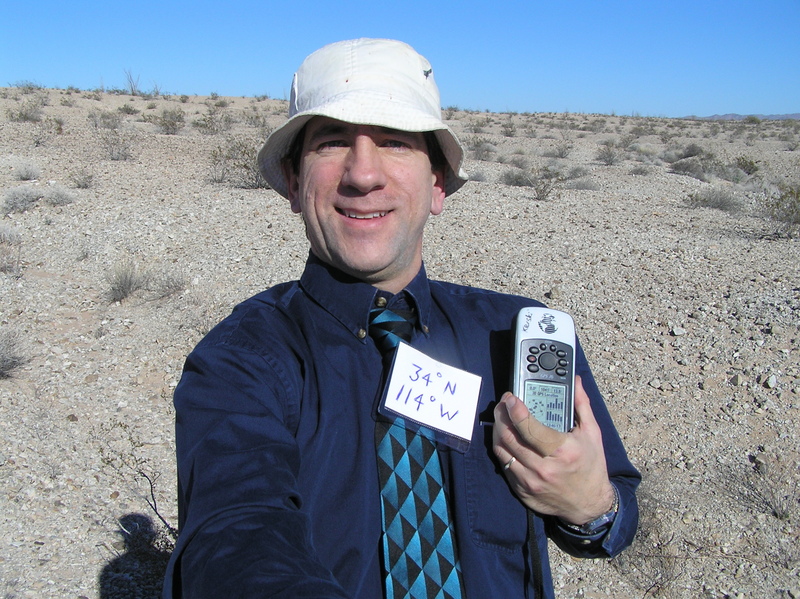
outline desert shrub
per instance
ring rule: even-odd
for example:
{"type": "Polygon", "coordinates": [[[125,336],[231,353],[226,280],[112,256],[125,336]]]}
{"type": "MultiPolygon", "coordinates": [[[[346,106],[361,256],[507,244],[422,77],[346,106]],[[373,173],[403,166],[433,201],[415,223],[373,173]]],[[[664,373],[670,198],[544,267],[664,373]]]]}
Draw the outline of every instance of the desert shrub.
{"type": "Polygon", "coordinates": [[[124,300],[133,293],[146,287],[150,279],[150,275],[145,271],[141,270],[132,260],[126,260],[117,264],[107,276],[107,281],[109,285],[108,296],[112,302],[118,302],[124,300]]]}
{"type": "Polygon", "coordinates": [[[180,108],[170,109],[164,109],[162,110],[161,114],[150,119],[164,134],[171,135],[177,134],[185,125],[185,114],[180,108]]]}
{"type": "Polygon", "coordinates": [[[211,104],[207,104],[207,110],[205,114],[199,118],[193,121],[192,125],[202,133],[208,135],[214,135],[231,129],[235,121],[231,115],[226,113],[220,108],[211,104]]]}
{"type": "Polygon", "coordinates": [[[46,191],[43,198],[45,203],[54,207],[67,205],[74,202],[74,197],[66,190],[60,187],[52,187],[46,191]]]}
{"type": "Polygon", "coordinates": [[[84,168],[81,168],[77,171],[76,171],[70,175],[70,181],[76,188],[81,189],[87,189],[92,186],[93,176],[89,171],[84,168]]]}
{"type": "Polygon", "coordinates": [[[500,182],[506,185],[531,188],[534,193],[534,198],[538,201],[545,201],[551,198],[556,191],[559,184],[563,182],[563,178],[559,172],[547,167],[543,167],[532,171],[516,168],[512,168],[505,171],[501,174],[500,182]]]}
{"type": "Polygon", "coordinates": [[[38,94],[21,102],[18,105],[7,110],[7,115],[10,121],[17,122],[38,122],[42,120],[43,116],[43,108],[46,104],[46,98],[43,94],[38,94]]]}
{"type": "Polygon", "coordinates": [[[22,238],[20,234],[14,229],[7,225],[0,225],[0,272],[13,275],[18,276],[20,272],[20,262],[22,238]]]}
{"type": "Polygon", "coordinates": [[[756,161],[746,156],[742,155],[735,159],[735,164],[738,168],[749,176],[751,176],[756,173],[760,169],[756,161]]]}
{"type": "Polygon", "coordinates": [[[4,325],[0,330],[0,378],[8,378],[12,376],[13,370],[24,364],[27,361],[22,351],[21,343],[19,335],[16,331],[4,325]]]}
{"type": "Polygon", "coordinates": [[[491,144],[487,137],[472,136],[465,140],[467,148],[469,149],[471,157],[476,160],[489,161],[493,158],[496,152],[495,145],[491,144]]]}
{"type": "Polygon", "coordinates": [[[92,127],[97,130],[102,129],[116,130],[120,127],[123,121],[122,113],[118,112],[99,110],[91,110],[88,115],[88,119],[92,127]]]}
{"type": "Polygon", "coordinates": [[[183,94],[179,97],[179,101],[184,104],[189,102],[189,96],[185,94],[183,94]]]}
{"type": "Polygon", "coordinates": [[[744,205],[741,199],[734,193],[730,190],[719,187],[708,187],[688,196],[687,203],[692,207],[703,207],[716,209],[731,213],[735,213],[741,211],[744,205]]]}
{"type": "Polygon", "coordinates": [[[630,174],[635,175],[644,176],[650,174],[650,169],[643,165],[638,165],[631,168],[630,174]]]}
{"type": "Polygon", "coordinates": [[[223,145],[212,150],[211,157],[211,180],[218,183],[229,182],[235,186],[247,189],[269,188],[258,167],[256,159],[259,145],[255,140],[243,137],[232,137],[223,145]]]}
{"type": "Polygon", "coordinates": [[[26,161],[21,161],[14,167],[14,174],[16,179],[22,181],[29,181],[38,179],[40,177],[41,173],[40,169],[33,163],[26,161]]]}
{"type": "Polygon", "coordinates": [[[575,179],[567,183],[566,186],[567,188],[575,190],[592,191],[598,191],[600,188],[599,184],[588,178],[583,178],[575,179]]]}
{"type": "Polygon", "coordinates": [[[156,294],[158,298],[165,298],[183,292],[187,286],[187,279],[184,273],[172,271],[164,271],[155,277],[151,284],[151,288],[156,294]]]}
{"type": "Polygon", "coordinates": [[[487,177],[483,171],[477,171],[469,174],[469,180],[477,182],[483,182],[487,181],[487,177]]]}
{"type": "Polygon", "coordinates": [[[506,137],[515,137],[516,133],[516,127],[513,121],[510,119],[501,124],[501,129],[502,135],[506,137]]]}
{"type": "Polygon", "coordinates": [[[707,182],[708,178],[701,160],[696,157],[691,157],[678,160],[671,165],[670,172],[695,178],[701,181],[707,182]]]}
{"type": "Polygon", "coordinates": [[[760,203],[762,208],[768,217],[778,222],[786,233],[790,235],[795,234],[800,228],[800,184],[794,184],[788,185],[784,184],[779,187],[778,191],[766,194],[760,203]]]}
{"type": "Polygon", "coordinates": [[[5,193],[4,200],[4,211],[6,214],[11,213],[21,213],[26,211],[33,207],[44,195],[40,188],[31,186],[22,186],[10,189],[5,193]]]}
{"type": "Polygon", "coordinates": [[[616,148],[612,141],[600,146],[596,155],[596,159],[606,166],[610,166],[616,164],[621,160],[622,156],[621,152],[616,148]]]}
{"type": "Polygon", "coordinates": [[[134,115],[139,113],[140,111],[131,104],[127,103],[120,106],[117,110],[121,113],[127,115],[134,115]]]}
{"type": "Polygon", "coordinates": [[[129,160],[133,154],[133,143],[134,141],[133,134],[129,132],[115,129],[99,129],[97,132],[97,138],[101,146],[110,160],[117,161],[129,160]]]}
{"type": "Polygon", "coordinates": [[[11,86],[15,88],[21,93],[26,95],[35,93],[43,91],[44,87],[40,84],[29,80],[23,80],[15,82],[11,86]]]}
{"type": "Polygon", "coordinates": [[[589,175],[589,171],[586,167],[578,165],[571,168],[565,176],[564,175],[565,180],[573,180],[588,176],[589,175]]]}

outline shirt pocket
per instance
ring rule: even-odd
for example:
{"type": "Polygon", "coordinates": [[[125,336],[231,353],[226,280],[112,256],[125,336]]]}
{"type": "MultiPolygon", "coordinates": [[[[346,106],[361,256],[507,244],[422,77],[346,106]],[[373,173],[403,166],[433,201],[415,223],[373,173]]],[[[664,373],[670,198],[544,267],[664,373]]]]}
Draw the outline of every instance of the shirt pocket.
{"type": "Polygon", "coordinates": [[[491,450],[484,445],[473,441],[465,457],[466,493],[467,512],[471,534],[474,542],[481,547],[494,549],[506,553],[517,551],[526,542],[527,532],[527,511],[512,492],[491,456],[491,450]]]}

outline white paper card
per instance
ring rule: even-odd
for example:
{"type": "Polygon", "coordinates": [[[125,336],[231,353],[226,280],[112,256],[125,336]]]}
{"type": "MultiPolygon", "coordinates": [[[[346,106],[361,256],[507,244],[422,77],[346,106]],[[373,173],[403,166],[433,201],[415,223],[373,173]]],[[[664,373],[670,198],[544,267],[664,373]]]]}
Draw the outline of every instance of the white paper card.
{"type": "Polygon", "coordinates": [[[471,440],[481,385],[481,377],[463,370],[446,365],[401,342],[398,347],[383,404],[387,410],[437,431],[457,437],[467,442],[471,440]]]}

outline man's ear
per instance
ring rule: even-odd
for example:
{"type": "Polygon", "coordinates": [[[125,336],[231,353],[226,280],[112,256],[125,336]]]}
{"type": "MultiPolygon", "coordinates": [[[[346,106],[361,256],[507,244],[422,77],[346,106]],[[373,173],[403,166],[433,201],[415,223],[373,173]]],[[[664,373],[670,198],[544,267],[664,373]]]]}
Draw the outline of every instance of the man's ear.
{"type": "Polygon", "coordinates": [[[443,210],[444,206],[444,200],[446,195],[445,188],[445,174],[443,170],[437,170],[432,173],[434,178],[433,183],[431,208],[430,213],[435,216],[440,214],[443,210]]]}
{"type": "Polygon", "coordinates": [[[287,184],[287,192],[290,203],[291,210],[295,213],[299,213],[302,211],[299,198],[299,181],[298,176],[288,159],[281,162],[281,166],[285,180],[287,184]]]}

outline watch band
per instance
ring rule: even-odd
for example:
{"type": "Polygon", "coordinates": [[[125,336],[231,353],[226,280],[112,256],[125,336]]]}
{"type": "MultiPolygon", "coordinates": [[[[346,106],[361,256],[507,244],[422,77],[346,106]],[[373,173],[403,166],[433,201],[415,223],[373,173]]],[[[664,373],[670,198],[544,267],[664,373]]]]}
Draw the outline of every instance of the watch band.
{"type": "Polygon", "coordinates": [[[563,526],[572,532],[587,536],[592,536],[597,534],[601,529],[610,527],[613,523],[619,510],[619,504],[620,502],[619,493],[615,485],[612,482],[612,487],[614,491],[614,501],[611,510],[588,522],[582,525],[577,525],[561,521],[563,526]]]}

